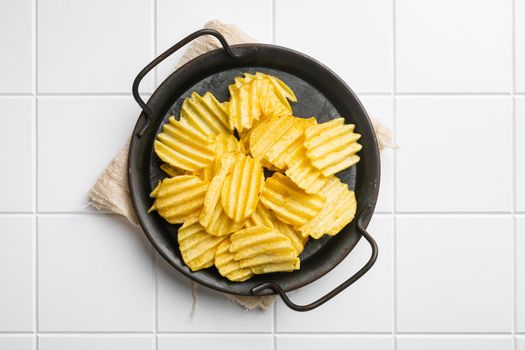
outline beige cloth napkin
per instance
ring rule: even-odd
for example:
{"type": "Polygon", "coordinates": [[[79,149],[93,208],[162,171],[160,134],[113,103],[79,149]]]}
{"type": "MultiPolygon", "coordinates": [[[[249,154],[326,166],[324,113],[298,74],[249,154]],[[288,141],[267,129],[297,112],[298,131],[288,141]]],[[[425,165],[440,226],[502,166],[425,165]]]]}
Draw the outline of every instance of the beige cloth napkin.
{"type": "MultiPolygon", "coordinates": [[[[139,226],[131,203],[128,186],[127,171],[127,163],[129,144],[129,139],[100,176],[88,194],[88,201],[91,205],[100,210],[107,210],[125,216],[134,226],[139,226]]],[[[220,47],[220,42],[212,36],[202,36],[194,41],[186,51],[178,63],[176,69],[194,58],[206,52],[220,47]]],[[[214,29],[223,34],[229,44],[256,42],[234,25],[226,24],[216,20],[205,23],[204,27],[214,29]]],[[[274,296],[258,297],[228,295],[226,296],[242,307],[249,310],[258,308],[267,309],[273,304],[274,296]]],[[[377,134],[380,149],[391,146],[391,132],[376,120],[372,120],[377,134]]],[[[191,290],[195,300],[195,292],[196,284],[191,290]]]]}

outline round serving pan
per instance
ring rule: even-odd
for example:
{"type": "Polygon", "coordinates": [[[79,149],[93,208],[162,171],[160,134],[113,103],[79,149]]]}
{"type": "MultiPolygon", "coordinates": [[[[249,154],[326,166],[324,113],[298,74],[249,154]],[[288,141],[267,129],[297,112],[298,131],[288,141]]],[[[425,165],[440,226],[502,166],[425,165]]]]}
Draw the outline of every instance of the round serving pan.
{"type": "Polygon", "coordinates": [[[176,269],[191,279],[203,285],[221,292],[240,295],[266,295],[278,293],[289,307],[298,311],[310,310],[324,303],[353,283],[368,271],[377,258],[377,244],[365,230],[372,216],[378,195],[380,172],[378,147],[372,125],[363,107],[351,89],[333,72],[317,61],[301,53],[279,46],[260,44],[229,45],[219,32],[205,28],[190,35],[155,59],[139,73],[133,84],[133,95],[143,110],[138,119],[132,135],[128,161],[129,188],[134,209],[141,226],[148,238],[162,256],[176,269]],[[178,117],[183,99],[195,91],[201,94],[209,90],[221,101],[228,97],[228,85],[232,83],[234,77],[246,72],[262,71],[279,77],[295,91],[299,101],[292,106],[294,114],[301,117],[316,116],[320,122],[342,115],[348,123],[356,124],[355,130],[362,135],[360,142],[364,148],[359,153],[361,160],[357,165],[338,174],[339,178],[355,191],[358,205],[355,219],[336,236],[309,241],[301,255],[301,269],[290,273],[278,273],[256,276],[244,282],[231,282],[224,278],[213,268],[192,272],[184,263],[180,254],[176,236],[179,225],[169,224],[156,213],[146,213],[153,201],[149,196],[154,185],[165,176],[159,169],[160,161],[153,151],[153,143],[162,126],[170,115],[178,117]],[[320,278],[342,261],[356,245],[362,235],[372,246],[372,254],[366,265],[342,284],[324,296],[308,305],[297,305],[287,297],[286,292],[302,287],[320,278]],[[151,96],[147,104],[139,96],[138,87],[143,77],[159,63],[186,44],[201,35],[212,35],[220,41],[223,47],[199,56],[181,67],[168,77],[151,96]]]}

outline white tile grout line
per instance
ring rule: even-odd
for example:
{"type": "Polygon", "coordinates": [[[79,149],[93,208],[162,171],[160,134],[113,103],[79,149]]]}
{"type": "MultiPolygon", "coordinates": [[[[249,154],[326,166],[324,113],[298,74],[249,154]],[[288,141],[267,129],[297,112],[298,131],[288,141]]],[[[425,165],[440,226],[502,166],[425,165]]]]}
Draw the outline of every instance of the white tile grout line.
{"type": "MultiPolygon", "coordinates": [[[[392,205],[394,217],[393,218],[393,261],[392,300],[393,298],[392,311],[392,325],[393,349],[397,350],[397,214],[397,154],[398,150],[394,148],[393,153],[393,201],[392,205]]],[[[397,83],[396,80],[397,76],[396,67],[396,15],[396,0],[392,0],[392,92],[393,134],[393,143],[397,145],[397,113],[396,90],[397,83]]]]}
{"type": "Polygon", "coordinates": [[[517,251],[517,233],[516,210],[517,196],[516,192],[517,188],[517,178],[516,174],[517,162],[517,148],[516,144],[517,140],[516,127],[516,100],[515,96],[516,88],[516,0],[512,0],[512,10],[511,29],[512,35],[511,50],[512,54],[511,59],[512,73],[511,77],[512,81],[512,85],[511,89],[512,95],[512,156],[513,154],[512,161],[512,212],[513,216],[512,223],[513,230],[512,235],[512,250],[511,255],[513,258],[513,263],[511,268],[512,274],[512,334],[514,350],[517,350],[517,342],[516,338],[517,324],[517,251]]]}
{"type": "Polygon", "coordinates": [[[39,350],[39,342],[38,338],[40,326],[39,321],[39,246],[39,236],[38,232],[39,224],[37,215],[38,211],[38,175],[39,171],[38,154],[38,81],[38,0],[33,0],[33,26],[34,24],[33,33],[33,62],[34,68],[33,72],[34,110],[34,156],[34,172],[35,176],[34,187],[34,204],[33,208],[35,213],[33,216],[35,233],[34,234],[35,239],[34,246],[34,284],[35,297],[34,304],[35,311],[34,316],[35,337],[34,339],[35,349],[39,350]]]}

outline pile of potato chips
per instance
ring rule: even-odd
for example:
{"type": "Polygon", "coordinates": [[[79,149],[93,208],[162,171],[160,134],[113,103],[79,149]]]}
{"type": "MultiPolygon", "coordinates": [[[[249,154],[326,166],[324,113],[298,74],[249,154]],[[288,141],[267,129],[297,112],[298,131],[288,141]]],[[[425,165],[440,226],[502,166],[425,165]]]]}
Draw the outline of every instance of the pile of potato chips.
{"type": "Polygon", "coordinates": [[[316,118],[301,118],[293,116],[290,102],[298,102],[294,93],[281,79],[262,73],[246,74],[229,86],[230,101],[219,102],[209,91],[202,96],[194,92],[182,105],[179,120],[171,116],[154,143],[154,151],[164,163],[161,168],[168,176],[157,185],[150,195],[154,199],[153,210],[170,223],[183,225],[178,230],[179,249],[185,263],[193,271],[215,266],[221,275],[232,281],[244,281],[256,274],[297,270],[301,267],[299,257],[309,237],[318,239],[324,235],[335,235],[353,219],[356,209],[355,195],[334,174],[359,162],[360,135],[354,132],[354,125],[346,125],[341,117],[318,125],[316,118]],[[273,175],[265,179],[263,168],[273,171],[273,175]],[[234,135],[234,129],[239,134],[239,140],[234,135]]]}

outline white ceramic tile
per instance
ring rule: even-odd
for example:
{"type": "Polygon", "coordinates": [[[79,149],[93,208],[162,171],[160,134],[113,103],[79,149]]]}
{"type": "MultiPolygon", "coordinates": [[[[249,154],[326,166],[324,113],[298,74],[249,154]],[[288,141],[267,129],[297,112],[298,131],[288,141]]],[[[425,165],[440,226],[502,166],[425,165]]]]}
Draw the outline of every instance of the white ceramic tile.
{"type": "Polygon", "coordinates": [[[0,1],[0,93],[31,93],[33,89],[33,46],[32,42],[33,38],[33,12],[31,0],[23,0],[19,1],[0,1]]]}
{"type": "Polygon", "coordinates": [[[418,350],[422,349],[429,350],[441,350],[445,349],[450,350],[513,350],[513,342],[511,336],[492,336],[488,337],[468,336],[419,336],[415,337],[407,336],[400,336],[397,340],[397,350],[418,350]]]}
{"type": "Polygon", "coordinates": [[[305,53],[321,61],[343,78],[351,88],[358,92],[391,92],[392,76],[392,1],[388,0],[358,1],[347,2],[332,0],[321,1],[315,0],[309,0],[300,2],[276,0],[276,43],[305,53]]]}
{"type": "Polygon", "coordinates": [[[510,211],[512,203],[512,115],[512,102],[510,97],[459,97],[401,97],[397,99],[397,160],[397,210],[404,211],[510,211]]]}
{"type": "Polygon", "coordinates": [[[516,342],[517,346],[516,349],[519,350],[525,350],[525,336],[517,336],[516,338],[516,342]]]}
{"type": "Polygon", "coordinates": [[[0,332],[21,331],[33,331],[33,268],[34,264],[33,253],[33,241],[34,221],[31,216],[8,216],[2,215],[0,218],[0,332]]]}
{"type": "Polygon", "coordinates": [[[33,103],[31,98],[0,98],[0,109],[3,113],[0,117],[0,164],[2,164],[2,171],[0,171],[0,211],[15,212],[23,211],[27,212],[32,211],[33,203],[33,150],[34,146],[33,135],[33,103]]]}
{"type": "Polygon", "coordinates": [[[160,335],[158,338],[158,350],[188,349],[203,350],[207,349],[222,350],[243,350],[247,349],[254,350],[271,350],[273,345],[273,338],[269,335],[175,335],[160,335]]]}
{"type": "Polygon", "coordinates": [[[525,212],[525,97],[516,97],[515,102],[516,124],[516,196],[516,211],[525,212]]]}
{"type": "Polygon", "coordinates": [[[332,335],[328,336],[282,335],[278,335],[276,341],[276,350],[296,350],[294,349],[311,350],[325,349],[336,350],[346,350],[350,349],[355,350],[394,350],[393,338],[389,336],[377,336],[373,337],[359,336],[346,336],[332,335]]]}
{"type": "Polygon", "coordinates": [[[24,336],[18,335],[0,335],[0,349],[5,350],[35,350],[35,342],[34,337],[30,336],[22,335],[24,336]]]}
{"type": "MultiPolygon", "coordinates": [[[[388,332],[392,330],[392,324],[393,300],[392,296],[393,262],[393,217],[375,216],[367,231],[377,240],[379,247],[379,256],[375,266],[360,280],[330,301],[317,309],[303,314],[289,310],[280,300],[277,304],[276,328],[278,332],[342,332],[346,331],[359,332],[388,332]]],[[[370,255],[370,249],[368,244],[363,238],[345,260],[331,272],[315,282],[295,292],[289,293],[292,300],[297,303],[304,304],[314,301],[334,288],[348,278],[366,263],[370,255]]]]}
{"type": "MultiPolygon", "coordinates": [[[[102,0],[84,1],[72,3],[66,0],[38,0],[38,91],[49,93],[79,93],[83,92],[112,93],[130,93],[133,80],[139,71],[151,60],[153,49],[152,3],[148,0],[127,1],[123,0],[106,1],[102,0]]],[[[142,85],[144,92],[152,89],[152,79],[146,79],[142,85]]]]}
{"type": "MultiPolygon", "coordinates": [[[[386,148],[380,152],[381,168],[381,176],[379,197],[376,207],[376,212],[392,212],[394,196],[393,191],[393,150],[390,148],[386,148]]],[[[371,96],[359,96],[360,99],[371,118],[380,121],[384,126],[393,131],[393,101],[392,97],[371,96]]]]}
{"type": "Polygon", "coordinates": [[[512,0],[489,0],[485,1],[467,0],[461,1],[443,0],[420,1],[416,0],[398,0],[396,4],[396,90],[402,92],[506,92],[511,90],[512,54],[512,0]]]}
{"type": "Polygon", "coordinates": [[[39,172],[38,177],[39,190],[38,197],[38,211],[94,211],[86,206],[86,194],[104,169],[130,136],[132,129],[139,114],[139,108],[131,98],[127,97],[57,98],[40,98],[38,102],[38,168],[39,172]]]}
{"type": "Polygon", "coordinates": [[[44,335],[40,335],[38,340],[39,350],[68,350],[72,349],[79,350],[118,350],[122,349],[131,350],[154,350],[154,339],[153,335],[149,336],[139,335],[108,335],[86,336],[68,335],[62,336],[44,335]]]}
{"type": "Polygon", "coordinates": [[[41,331],[151,331],[153,327],[154,300],[153,271],[151,249],[140,231],[133,227],[122,218],[112,215],[84,215],[63,216],[47,215],[40,216],[38,220],[39,296],[39,326],[41,331]]]}
{"type": "Polygon", "coordinates": [[[516,23],[515,32],[515,62],[516,66],[515,77],[515,81],[516,91],[525,92],[525,0],[515,0],[515,12],[516,10],[515,19],[516,23]]]}
{"type": "Polygon", "coordinates": [[[517,314],[517,320],[516,329],[520,332],[525,332],[525,216],[519,216],[516,218],[517,240],[516,247],[517,257],[516,271],[517,277],[517,289],[516,298],[517,308],[516,306],[517,314]]]}
{"type": "MultiPolygon", "coordinates": [[[[218,19],[226,23],[235,24],[256,41],[267,43],[272,43],[272,0],[262,0],[251,2],[248,7],[244,0],[225,0],[221,1],[207,0],[179,1],[157,0],[157,34],[158,54],[172,46],[184,37],[197,30],[202,28],[207,21],[214,19],[218,19]]],[[[162,82],[167,75],[173,71],[177,61],[185,50],[181,50],[159,66],[159,82],[162,82]]]]}
{"type": "Polygon", "coordinates": [[[175,331],[180,332],[236,332],[271,333],[273,314],[271,310],[266,311],[254,310],[247,312],[221,294],[201,286],[197,288],[194,314],[192,315],[193,300],[190,280],[169,266],[161,257],[157,256],[159,262],[158,267],[158,331],[165,332],[175,331]]]}
{"type": "Polygon", "coordinates": [[[412,216],[397,218],[397,321],[398,331],[405,332],[510,332],[512,324],[512,216],[412,216]]]}

